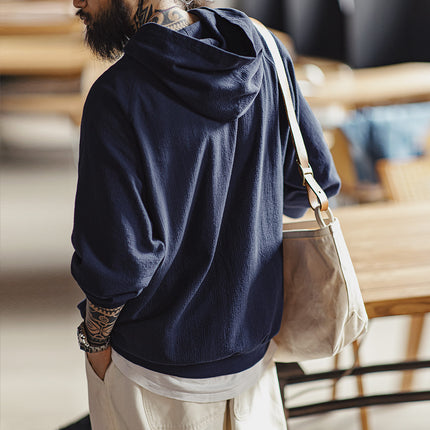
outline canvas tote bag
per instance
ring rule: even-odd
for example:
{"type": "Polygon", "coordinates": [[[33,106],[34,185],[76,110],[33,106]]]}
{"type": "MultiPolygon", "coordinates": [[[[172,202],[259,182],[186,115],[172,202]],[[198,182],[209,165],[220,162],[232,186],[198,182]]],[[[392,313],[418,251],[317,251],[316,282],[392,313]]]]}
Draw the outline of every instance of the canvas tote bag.
{"type": "Polygon", "coordinates": [[[314,178],[298,123],[296,118],[284,65],[272,34],[258,21],[252,20],[265,40],[275,64],[297,155],[297,159],[303,178],[303,185],[307,188],[310,206],[314,210],[315,220],[287,223],[283,229],[283,257],[284,307],[280,332],[274,339],[278,346],[275,360],[282,362],[294,362],[333,356],[362,335],[367,331],[368,319],[358,282],[339,222],[333,215],[328,206],[328,198],[314,178]]]}

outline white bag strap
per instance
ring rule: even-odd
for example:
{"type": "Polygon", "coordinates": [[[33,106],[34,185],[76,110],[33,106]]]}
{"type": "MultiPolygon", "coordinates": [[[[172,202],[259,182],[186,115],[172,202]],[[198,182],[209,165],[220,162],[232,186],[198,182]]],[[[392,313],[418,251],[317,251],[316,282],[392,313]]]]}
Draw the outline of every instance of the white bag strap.
{"type": "Polygon", "coordinates": [[[307,188],[309,202],[311,207],[314,211],[318,209],[325,212],[328,208],[328,199],[325,193],[314,177],[312,169],[309,163],[308,156],[298,122],[296,117],[289,85],[283,61],[274,38],[270,32],[263,24],[256,20],[251,18],[251,19],[265,41],[274,61],[280,87],[285,105],[287,117],[289,122],[293,141],[296,151],[297,159],[303,180],[303,185],[307,188]]]}

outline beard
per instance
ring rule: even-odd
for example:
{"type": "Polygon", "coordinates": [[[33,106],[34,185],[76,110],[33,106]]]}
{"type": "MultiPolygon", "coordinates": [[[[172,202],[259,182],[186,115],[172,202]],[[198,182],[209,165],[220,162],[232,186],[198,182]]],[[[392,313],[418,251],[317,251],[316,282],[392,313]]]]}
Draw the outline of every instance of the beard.
{"type": "Polygon", "coordinates": [[[86,19],[87,29],[86,27],[85,41],[95,55],[101,59],[112,60],[116,60],[123,54],[125,46],[131,37],[135,34],[136,30],[132,23],[131,13],[128,7],[124,4],[123,0],[111,0],[108,9],[100,11],[94,18],[81,10],[75,14],[82,19],[86,19]]]}

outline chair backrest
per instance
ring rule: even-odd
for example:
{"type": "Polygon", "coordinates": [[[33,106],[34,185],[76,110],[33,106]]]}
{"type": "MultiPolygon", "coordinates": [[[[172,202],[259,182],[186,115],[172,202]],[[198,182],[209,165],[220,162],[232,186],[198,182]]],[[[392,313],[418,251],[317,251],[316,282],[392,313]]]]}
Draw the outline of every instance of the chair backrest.
{"type": "Polygon", "coordinates": [[[385,191],[387,198],[394,201],[407,201],[430,200],[430,155],[406,160],[398,160],[382,159],[377,162],[376,167],[381,183],[385,191]]]}

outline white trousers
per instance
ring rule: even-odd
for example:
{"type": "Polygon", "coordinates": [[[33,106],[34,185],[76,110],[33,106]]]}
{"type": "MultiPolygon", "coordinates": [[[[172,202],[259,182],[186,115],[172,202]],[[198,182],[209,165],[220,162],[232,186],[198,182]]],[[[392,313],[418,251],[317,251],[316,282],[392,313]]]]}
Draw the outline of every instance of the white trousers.
{"type": "Polygon", "coordinates": [[[207,403],[197,403],[181,401],[160,396],[144,389],[124,376],[112,362],[109,367],[103,381],[98,377],[86,359],[91,426],[93,430],[262,430],[287,430],[275,364],[270,364],[257,384],[234,399],[219,402],[207,403]]]}

